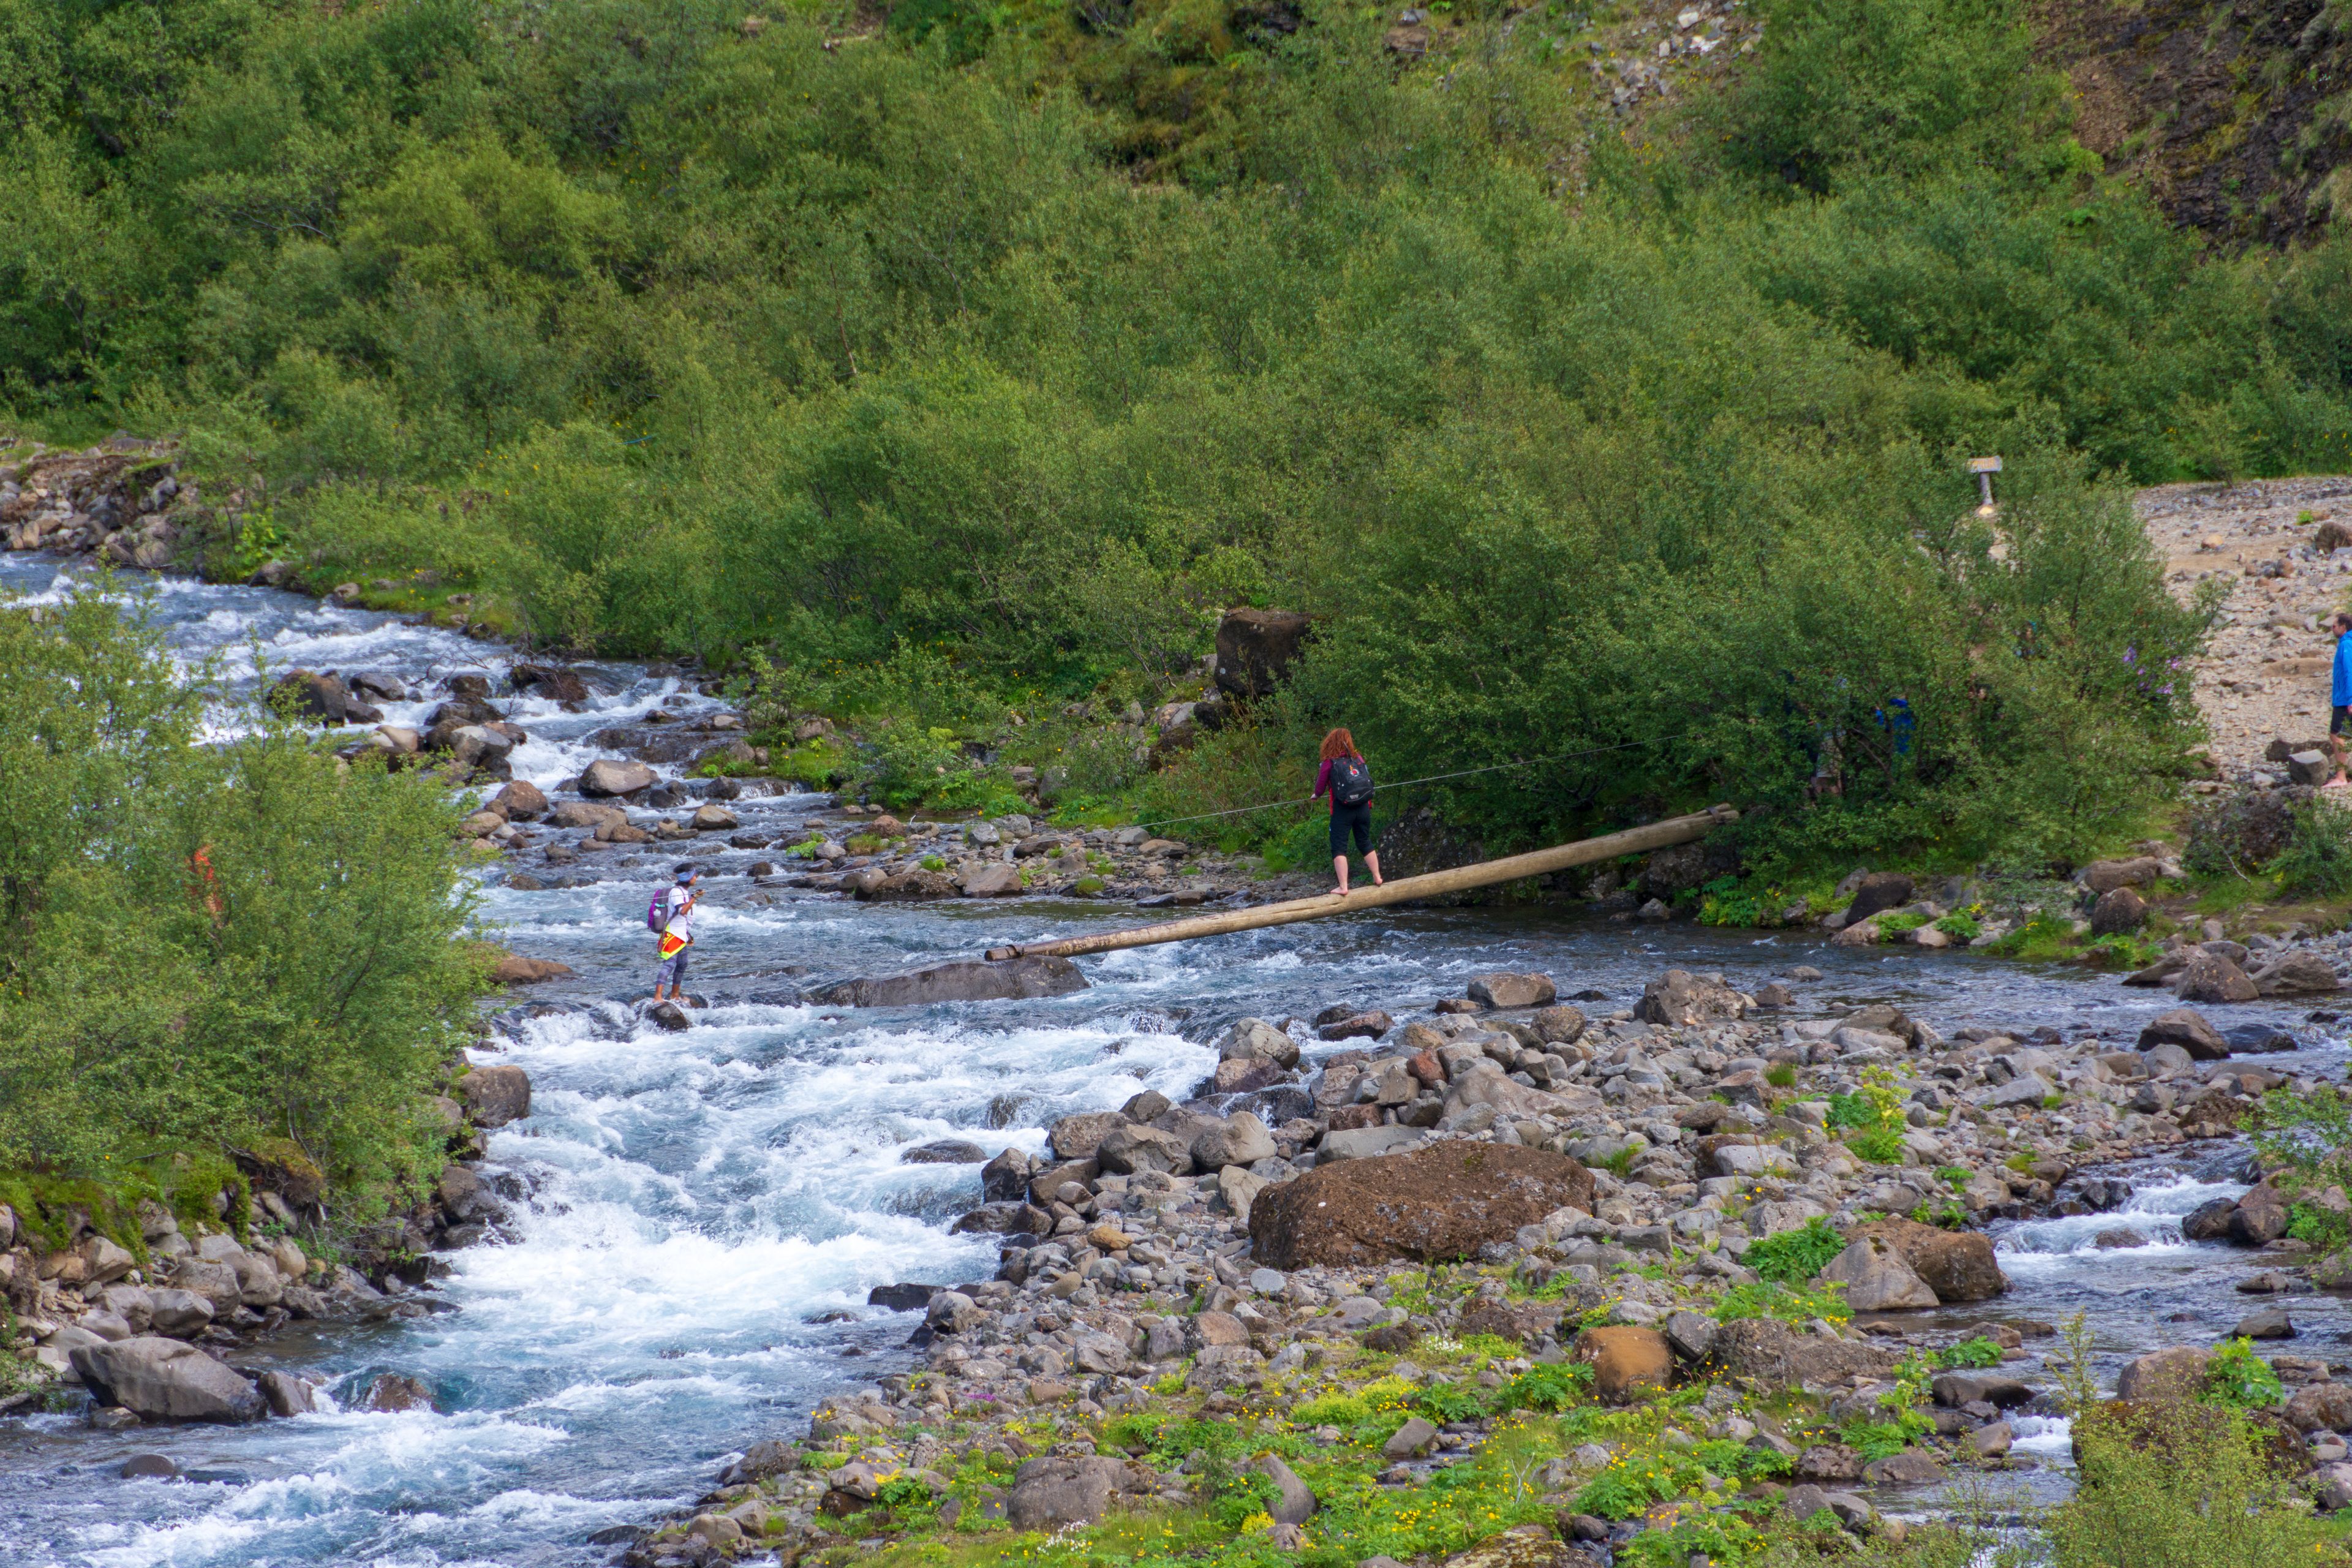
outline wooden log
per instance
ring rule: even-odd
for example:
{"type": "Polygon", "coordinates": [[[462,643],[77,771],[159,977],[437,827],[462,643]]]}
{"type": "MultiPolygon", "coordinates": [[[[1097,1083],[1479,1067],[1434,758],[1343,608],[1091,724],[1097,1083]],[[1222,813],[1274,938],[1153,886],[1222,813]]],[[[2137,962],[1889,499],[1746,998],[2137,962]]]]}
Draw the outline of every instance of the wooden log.
{"type": "Polygon", "coordinates": [[[1069,957],[1255,930],[1413,901],[1472,889],[1549,874],[1565,868],[1697,840],[1717,826],[1738,820],[1738,812],[1727,805],[1701,812],[1571,844],[1356,889],[1343,899],[1336,892],[1244,910],[1056,941],[1002,946],[987,950],[987,959],[1000,962],[1024,956],[1069,957]]]}

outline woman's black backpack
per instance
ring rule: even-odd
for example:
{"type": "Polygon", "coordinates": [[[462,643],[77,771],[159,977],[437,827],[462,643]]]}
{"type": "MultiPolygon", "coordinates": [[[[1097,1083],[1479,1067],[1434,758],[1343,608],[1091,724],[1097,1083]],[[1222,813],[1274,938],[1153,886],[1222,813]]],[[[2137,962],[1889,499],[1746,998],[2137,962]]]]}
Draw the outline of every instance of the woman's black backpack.
{"type": "Polygon", "coordinates": [[[1330,784],[1334,801],[1340,805],[1352,807],[1365,804],[1373,796],[1375,786],[1368,764],[1362,758],[1351,755],[1334,759],[1331,765],[1330,784]]]}

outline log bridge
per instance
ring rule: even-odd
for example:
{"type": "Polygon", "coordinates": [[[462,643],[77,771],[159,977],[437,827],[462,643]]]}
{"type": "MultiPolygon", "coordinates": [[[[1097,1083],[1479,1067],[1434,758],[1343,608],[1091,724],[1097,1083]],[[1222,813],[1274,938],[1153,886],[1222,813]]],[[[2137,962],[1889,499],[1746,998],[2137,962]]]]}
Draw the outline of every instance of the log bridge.
{"type": "Polygon", "coordinates": [[[1355,889],[1343,898],[1335,892],[1243,910],[1063,940],[1001,946],[986,951],[989,961],[1000,962],[1026,957],[1072,957],[1256,930],[1412,902],[1472,889],[1545,875],[1574,867],[1695,841],[1739,816],[1734,808],[1720,804],[1707,810],[1566,845],[1355,889]]]}

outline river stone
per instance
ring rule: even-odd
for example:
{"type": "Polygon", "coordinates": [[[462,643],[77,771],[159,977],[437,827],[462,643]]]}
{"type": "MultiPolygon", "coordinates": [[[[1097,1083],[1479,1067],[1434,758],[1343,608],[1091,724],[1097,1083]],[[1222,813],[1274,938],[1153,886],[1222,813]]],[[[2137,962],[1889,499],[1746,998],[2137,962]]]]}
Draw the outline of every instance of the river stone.
{"type": "Polygon", "coordinates": [[[2236,1203],[2230,1216],[2227,1237],[2231,1243],[2260,1247],[2284,1236],[2290,1220],[2290,1207],[2285,1198],[2275,1188],[2260,1184],[2243,1194],[2236,1203]]]}
{"type": "Polygon", "coordinates": [[[1253,1205],[1250,1231],[1257,1261],[1278,1269],[1374,1264],[1405,1258],[1426,1262],[1473,1258],[1485,1243],[1511,1241],[1521,1226],[1535,1224],[1561,1206],[1593,1207],[1594,1180],[1584,1165],[1564,1155],[1518,1146],[1446,1142],[1403,1153],[1325,1164],[1259,1195],[1253,1205]]]}
{"type": "Polygon", "coordinates": [[[1895,909],[1910,901],[1914,894],[1915,883],[1909,876],[1895,872],[1877,872],[1864,876],[1845,910],[1847,928],[1885,911],[1895,909]]]}
{"type": "Polygon", "coordinates": [[[166,1287],[150,1289],[150,1326],[157,1334],[177,1337],[193,1336],[211,1322],[215,1308],[206,1298],[185,1289],[166,1287]]]}
{"type": "Polygon", "coordinates": [[[2284,1408],[2285,1418],[2305,1435],[2318,1431],[2344,1432],[2352,1429],[2352,1384],[2330,1382],[2307,1384],[2296,1391],[2284,1408]]]}
{"type": "Polygon", "coordinates": [[[2255,1001],[2261,995],[2253,982],[2237,963],[2209,952],[2199,952],[2181,972],[2176,992],[2183,1002],[2214,1004],[2237,1004],[2255,1001]]]}
{"type": "Polygon", "coordinates": [[[2300,996],[2330,994],[2342,988],[2332,966],[2315,952],[2294,951],[2264,967],[2251,977],[2260,994],[2266,996],[2300,996]]]}
{"type": "Polygon", "coordinates": [[[2236,1209],[2236,1200],[2215,1197],[2198,1205],[2181,1218],[2181,1230],[2184,1239],[2190,1241],[2213,1241],[2225,1239],[2229,1234],[2231,1219],[2236,1209]]]}
{"type": "Polygon", "coordinates": [[[2095,861],[2084,867],[2079,874],[2079,880],[2092,894],[2102,897],[2119,889],[2146,886],[2155,881],[2160,874],[2160,862],[2153,857],[2138,857],[2126,859],[2095,861]]]}
{"type": "Polygon", "coordinates": [[[1892,1352],[1867,1342],[1802,1333],[1776,1319],[1740,1320],[1719,1327],[1709,1354],[1725,1377],[1751,1380],[1767,1393],[1811,1385],[1824,1386],[1891,1375],[1897,1361],[1892,1352]]]}
{"type": "Polygon", "coordinates": [[[435,1410],[436,1405],[430,1389],[418,1379],[394,1373],[383,1373],[373,1381],[362,1401],[360,1407],[374,1411],[396,1413],[415,1410],[435,1410]]]}
{"type": "Polygon", "coordinates": [[[454,1092],[476,1124],[488,1130],[502,1127],[529,1116],[530,1105],[530,1084],[526,1073],[518,1067],[501,1065],[475,1068],[453,1084],[454,1092]]]}
{"type": "Polygon", "coordinates": [[[1587,1021],[1585,1015],[1578,1008],[1563,1005],[1548,1006],[1537,1010],[1528,1022],[1540,1040],[1549,1046],[1573,1042],[1584,1030],[1587,1021]]]}
{"type": "Polygon", "coordinates": [[[1937,1295],[1887,1241],[1878,1237],[1859,1237],[1820,1271],[1822,1280],[1844,1283],[1846,1304],[1856,1312],[1934,1309],[1941,1304],[1937,1295]]]}
{"type": "Polygon", "coordinates": [[[1540,973],[1496,973],[1474,976],[1465,986],[1468,998],[1492,1009],[1517,1009],[1548,1006],[1556,1000],[1558,993],[1553,980],[1540,973]]]}
{"type": "Polygon", "coordinates": [[[2010,1287],[1997,1262],[1991,1238],[1979,1233],[1949,1231],[1907,1219],[1891,1218],[1864,1225],[1847,1234],[1849,1241],[1868,1237],[1885,1239],[1945,1305],[1990,1300],[2003,1294],[2010,1287]]]}
{"type": "Polygon", "coordinates": [[[131,1456],[121,1465],[117,1473],[124,1479],[174,1479],[182,1474],[181,1468],[175,1461],[163,1454],[149,1453],[131,1456]]]}
{"type": "Polygon", "coordinates": [[[1248,1016],[1236,1021],[1215,1043],[1221,1061],[1266,1059],[1290,1068],[1297,1064],[1300,1054],[1298,1046],[1287,1034],[1261,1019],[1248,1016]]]}
{"type": "Polygon", "coordinates": [[[1055,1157],[1063,1163],[1094,1158],[1104,1138],[1116,1129],[1130,1124],[1130,1118],[1122,1111],[1077,1112],[1056,1120],[1048,1130],[1048,1142],[1055,1157]]]}
{"type": "Polygon", "coordinates": [[[1576,1337],[1573,1359],[1592,1367],[1594,1394],[1605,1404],[1624,1404],[1670,1385],[1674,1369],[1673,1350],[1665,1336],[1652,1328],[1621,1325],[1586,1329],[1576,1337]]]}
{"type": "Polygon", "coordinates": [[[2298,1337],[2288,1310],[2281,1306],[2260,1310],[2242,1318],[2231,1331],[2230,1337],[2254,1340],[2282,1340],[2298,1337]]]}
{"type": "Polygon", "coordinates": [[[1316,1148],[1318,1165],[1372,1158],[1419,1146],[1428,1141],[1428,1135],[1419,1129],[1403,1125],[1377,1125],[1336,1131],[1327,1133],[1316,1148]]]}
{"type": "Polygon", "coordinates": [[[627,826],[626,814],[619,808],[583,800],[563,802],[554,806],[548,816],[549,826],[560,828],[593,830],[601,836],[611,829],[627,826]]]}
{"type": "Polygon", "coordinates": [[[2195,1060],[2221,1060],[2230,1056],[2230,1044],[2199,1012],[2183,1006],[2162,1013],[2144,1026],[2137,1041],[2138,1050],[2147,1051],[2162,1045],[2177,1046],[2195,1060]]]}
{"type": "Polygon", "coordinates": [[[1202,1173],[1216,1173],[1232,1166],[1248,1166],[1279,1152],[1271,1133],[1257,1116],[1244,1110],[1203,1128],[1193,1139],[1190,1150],[1193,1163],[1202,1173]]]}
{"type": "Polygon", "coordinates": [[[1268,1453],[1258,1456],[1244,1467],[1265,1477],[1276,1487],[1278,1496],[1267,1511],[1277,1525],[1303,1525],[1318,1510],[1318,1500],[1315,1493],[1276,1455],[1268,1453]]]}
{"type": "Polygon", "coordinates": [[[855,979],[816,990],[811,998],[819,1005],[908,1006],[943,1003],[1045,998],[1070,994],[1088,988],[1082,973],[1066,958],[1031,956],[999,962],[960,960],[894,975],[855,979]]]}
{"type": "Polygon", "coordinates": [[[281,1418],[316,1412],[315,1386],[303,1379],[283,1372],[273,1370],[263,1373],[258,1381],[258,1389],[270,1413],[281,1418]]]}
{"type": "Polygon", "coordinates": [[[245,1378],[189,1343],[154,1336],[140,1336],[120,1342],[76,1349],[70,1358],[73,1369],[104,1402],[121,1405],[145,1419],[187,1420],[233,1424],[259,1420],[266,1407],[263,1398],[245,1378]]]}
{"type": "Polygon", "coordinates": [[[2035,1392],[2021,1381],[2000,1373],[1986,1372],[1946,1372],[1934,1376],[1931,1386],[1936,1404],[1955,1409],[1979,1402],[2007,1409],[2031,1402],[2035,1392]]]}
{"type": "Polygon", "coordinates": [[[1019,895],[1024,891],[1020,873],[1013,866],[999,861],[987,864],[960,879],[961,889],[967,898],[1011,897],[1019,895]]]}
{"type": "MultiPolygon", "coordinates": [[[[1217,1173],[1218,1190],[1229,1212],[1245,1226],[1256,1199],[1270,1184],[1266,1178],[1257,1175],[1244,1166],[1228,1164],[1217,1173]]],[[[1273,1271],[1259,1269],[1256,1274],[1267,1274],[1273,1271]]]]}
{"type": "Polygon", "coordinates": [[[2158,1401],[2190,1397],[2201,1390],[2210,1352],[2195,1346],[2175,1346],[2136,1358],[2122,1368],[2116,1381],[2117,1398],[2133,1401],[2158,1401]]]}
{"type": "Polygon", "coordinates": [[[908,1148],[899,1155],[900,1163],[913,1164],[979,1164],[988,1161],[986,1151],[977,1144],[959,1140],[940,1140],[908,1148]]]}
{"type": "Polygon", "coordinates": [[[1745,1016],[1748,1005],[1740,994],[1726,985],[1704,980],[1683,969],[1670,969],[1659,979],[1648,983],[1634,1010],[1637,1019],[1671,1027],[1691,1027],[1717,1019],[1736,1019],[1745,1016]]]}
{"type": "Polygon", "coordinates": [[[657,780],[653,769],[641,762],[600,759],[588,764],[579,782],[579,794],[592,797],[625,796],[652,787],[657,780]]]}
{"type": "Polygon", "coordinates": [[[1414,1415],[1388,1438],[1382,1448],[1384,1456],[1392,1460],[1402,1460],[1419,1457],[1425,1452],[1440,1435],[1437,1427],[1423,1417],[1414,1415]]]}

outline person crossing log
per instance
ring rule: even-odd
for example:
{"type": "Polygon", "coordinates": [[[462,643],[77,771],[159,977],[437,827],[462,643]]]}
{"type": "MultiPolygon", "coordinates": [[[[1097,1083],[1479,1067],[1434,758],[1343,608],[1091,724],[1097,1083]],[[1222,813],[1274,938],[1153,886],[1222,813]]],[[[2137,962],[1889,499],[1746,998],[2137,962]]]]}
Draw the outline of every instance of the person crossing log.
{"type": "Polygon", "coordinates": [[[1441,896],[1471,889],[1545,875],[1577,866],[1691,842],[1738,818],[1737,810],[1720,804],[1705,811],[1563,846],[1386,882],[1340,897],[1337,893],[1087,936],[991,948],[985,956],[995,963],[1024,957],[1071,957],[1266,928],[1441,896]]]}

